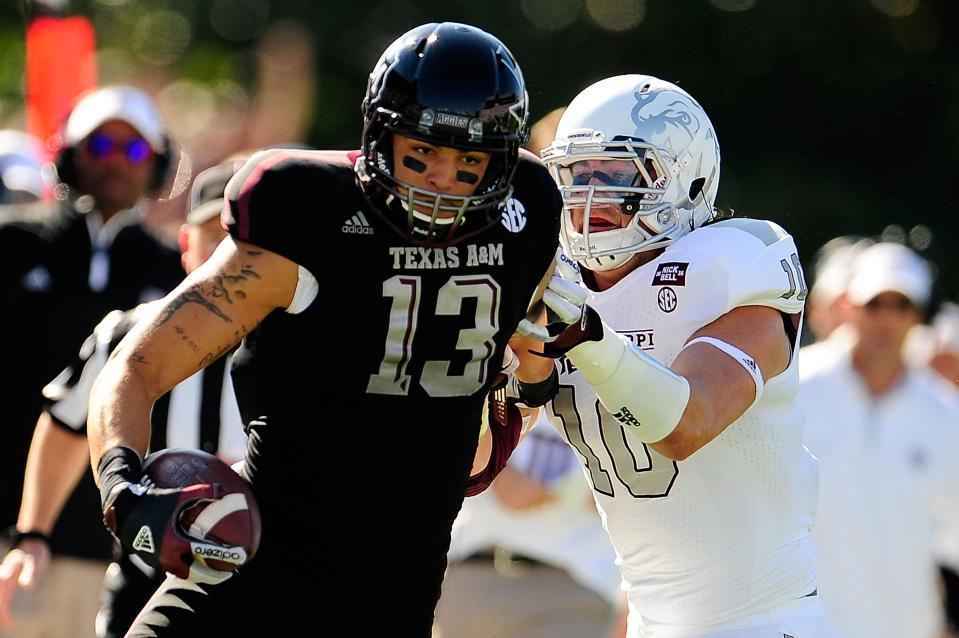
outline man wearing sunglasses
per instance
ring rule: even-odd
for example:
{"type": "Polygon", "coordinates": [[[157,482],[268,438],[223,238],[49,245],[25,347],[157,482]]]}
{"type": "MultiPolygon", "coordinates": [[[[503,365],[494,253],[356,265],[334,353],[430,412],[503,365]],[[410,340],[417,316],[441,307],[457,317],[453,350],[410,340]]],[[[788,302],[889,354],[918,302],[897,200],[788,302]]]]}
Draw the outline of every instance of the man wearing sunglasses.
{"type": "Polygon", "coordinates": [[[943,635],[942,603],[937,589],[938,561],[956,567],[955,557],[935,556],[934,545],[938,513],[959,504],[959,410],[932,372],[905,363],[902,348],[909,330],[921,323],[930,301],[932,280],[929,266],[908,247],[891,243],[879,243],[866,248],[853,259],[845,292],[847,325],[852,337],[831,343],[829,360],[818,356],[806,367],[805,348],[800,357],[800,400],[806,412],[805,444],[820,461],[819,506],[814,534],[822,602],[841,635],[851,638],[907,636],[930,638],[943,635]]]}
{"type": "MultiPolygon", "coordinates": [[[[84,94],[65,118],[60,131],[56,165],[59,181],[54,188],[54,200],[39,204],[9,207],[0,223],[0,287],[5,303],[0,328],[8,343],[4,353],[10,367],[4,390],[5,434],[0,460],[5,488],[0,496],[0,528],[14,527],[31,434],[43,401],[41,389],[75,353],[75,349],[110,309],[130,307],[162,296],[183,278],[178,251],[143,225],[149,199],[160,194],[170,166],[170,145],[164,124],[150,96],[134,87],[110,86],[84,94]]],[[[33,599],[25,602],[36,611],[35,619],[25,608],[17,636],[33,637],[32,620],[39,631],[60,612],[73,616],[77,626],[89,626],[99,604],[96,594],[114,543],[95,523],[99,518],[93,482],[88,475],[65,509],[49,543],[55,558],[44,580],[71,583],[70,608],[61,601],[33,599]]]]}

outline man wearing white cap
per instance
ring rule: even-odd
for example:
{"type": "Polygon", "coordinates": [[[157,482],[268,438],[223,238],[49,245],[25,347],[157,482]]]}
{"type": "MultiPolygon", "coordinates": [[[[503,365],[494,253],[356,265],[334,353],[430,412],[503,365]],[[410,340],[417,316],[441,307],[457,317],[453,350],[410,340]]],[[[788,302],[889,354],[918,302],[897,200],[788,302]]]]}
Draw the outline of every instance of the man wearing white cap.
{"type": "Polygon", "coordinates": [[[90,195],[95,201],[95,207],[105,223],[119,213],[138,207],[145,196],[158,194],[166,179],[171,160],[171,150],[164,123],[150,97],[139,89],[125,86],[112,86],[86,93],[76,104],[65,121],[62,129],[57,167],[60,180],[74,190],[76,195],[90,195]]]}
{"type": "MultiPolygon", "coordinates": [[[[42,389],[108,311],[159,298],[183,279],[178,252],[172,242],[164,241],[144,226],[147,198],[158,195],[166,179],[171,155],[164,124],[149,95],[133,87],[110,86],[82,95],[64,121],[56,162],[60,183],[54,187],[55,202],[8,207],[0,223],[0,290],[6,308],[0,319],[0,333],[6,337],[5,357],[8,367],[4,389],[5,435],[0,458],[0,478],[5,486],[0,495],[0,529],[14,526],[30,439],[43,403],[42,389]]],[[[47,573],[52,579],[62,565],[78,594],[89,591],[90,611],[95,614],[102,568],[112,554],[113,540],[95,524],[100,518],[93,483],[88,475],[64,510],[50,540],[56,568],[47,573]]],[[[16,635],[32,636],[24,623],[16,635]]],[[[36,610],[41,619],[46,613],[40,604],[36,610]]],[[[81,623],[79,610],[73,616],[81,623]]]]}
{"type": "Polygon", "coordinates": [[[909,329],[920,323],[931,298],[931,271],[916,253],[899,244],[879,243],[863,250],[854,260],[846,291],[852,339],[833,350],[833,359],[806,370],[800,357],[800,401],[806,413],[805,443],[820,462],[819,507],[814,531],[820,596],[841,636],[874,638],[893,637],[932,638],[940,636],[943,626],[942,609],[937,588],[937,570],[934,552],[938,507],[959,497],[959,410],[936,386],[941,382],[925,369],[906,365],[902,348],[909,329]]]}

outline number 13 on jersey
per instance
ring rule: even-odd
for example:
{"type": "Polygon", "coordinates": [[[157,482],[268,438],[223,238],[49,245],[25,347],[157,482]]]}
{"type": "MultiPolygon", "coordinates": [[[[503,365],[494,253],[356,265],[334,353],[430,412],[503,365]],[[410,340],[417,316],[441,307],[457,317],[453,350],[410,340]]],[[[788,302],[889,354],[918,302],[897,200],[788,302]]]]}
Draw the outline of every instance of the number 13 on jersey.
{"type": "Polygon", "coordinates": [[[499,330],[500,285],[488,275],[462,275],[450,277],[438,292],[435,308],[425,308],[421,302],[423,295],[423,281],[419,275],[396,275],[383,282],[383,294],[392,300],[383,358],[376,373],[370,375],[367,393],[404,396],[409,394],[412,383],[418,383],[430,397],[466,396],[477,392],[485,383],[489,373],[489,361],[496,348],[494,338],[499,330]],[[413,379],[409,373],[410,363],[416,355],[412,347],[422,313],[432,316],[459,316],[466,298],[476,299],[475,315],[471,324],[459,328],[455,349],[470,352],[470,358],[462,374],[450,374],[451,360],[428,360],[423,362],[419,379],[413,379]]]}

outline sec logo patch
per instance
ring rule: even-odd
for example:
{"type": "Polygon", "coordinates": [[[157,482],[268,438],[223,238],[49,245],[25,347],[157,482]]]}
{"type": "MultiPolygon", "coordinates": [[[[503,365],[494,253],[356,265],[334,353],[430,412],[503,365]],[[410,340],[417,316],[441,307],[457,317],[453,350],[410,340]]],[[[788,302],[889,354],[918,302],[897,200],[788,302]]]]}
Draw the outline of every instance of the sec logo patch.
{"type": "Polygon", "coordinates": [[[501,215],[501,222],[504,227],[512,233],[518,233],[522,231],[527,222],[526,214],[524,205],[519,201],[511,197],[507,202],[504,210],[501,215]]]}
{"type": "Polygon", "coordinates": [[[669,287],[663,287],[658,294],[658,305],[661,310],[666,313],[670,313],[674,311],[677,305],[678,301],[677,295],[673,289],[669,287]]]}

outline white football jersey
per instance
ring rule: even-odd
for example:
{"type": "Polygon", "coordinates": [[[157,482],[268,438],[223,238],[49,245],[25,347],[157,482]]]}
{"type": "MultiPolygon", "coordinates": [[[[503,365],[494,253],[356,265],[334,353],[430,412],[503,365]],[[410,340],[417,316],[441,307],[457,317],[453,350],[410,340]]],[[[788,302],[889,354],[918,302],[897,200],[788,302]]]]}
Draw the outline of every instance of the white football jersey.
{"type": "MultiPolygon", "coordinates": [[[[549,409],[550,420],[578,452],[618,557],[632,608],[641,615],[644,636],[686,636],[734,626],[737,621],[800,599],[816,590],[810,530],[814,519],[818,477],[815,460],[802,446],[802,414],[796,402],[798,383],[797,359],[794,354],[787,370],[767,382],[761,398],[722,434],[682,463],[667,459],[627,433],[599,402],[595,393],[565,357],[560,362],[560,390],[549,409]]],[[[670,366],[692,333],[737,306],[766,305],[798,318],[807,290],[793,239],[778,226],[768,221],[733,218],[694,230],[606,291],[591,293],[588,300],[607,324],[657,360],[670,366]]]]}

